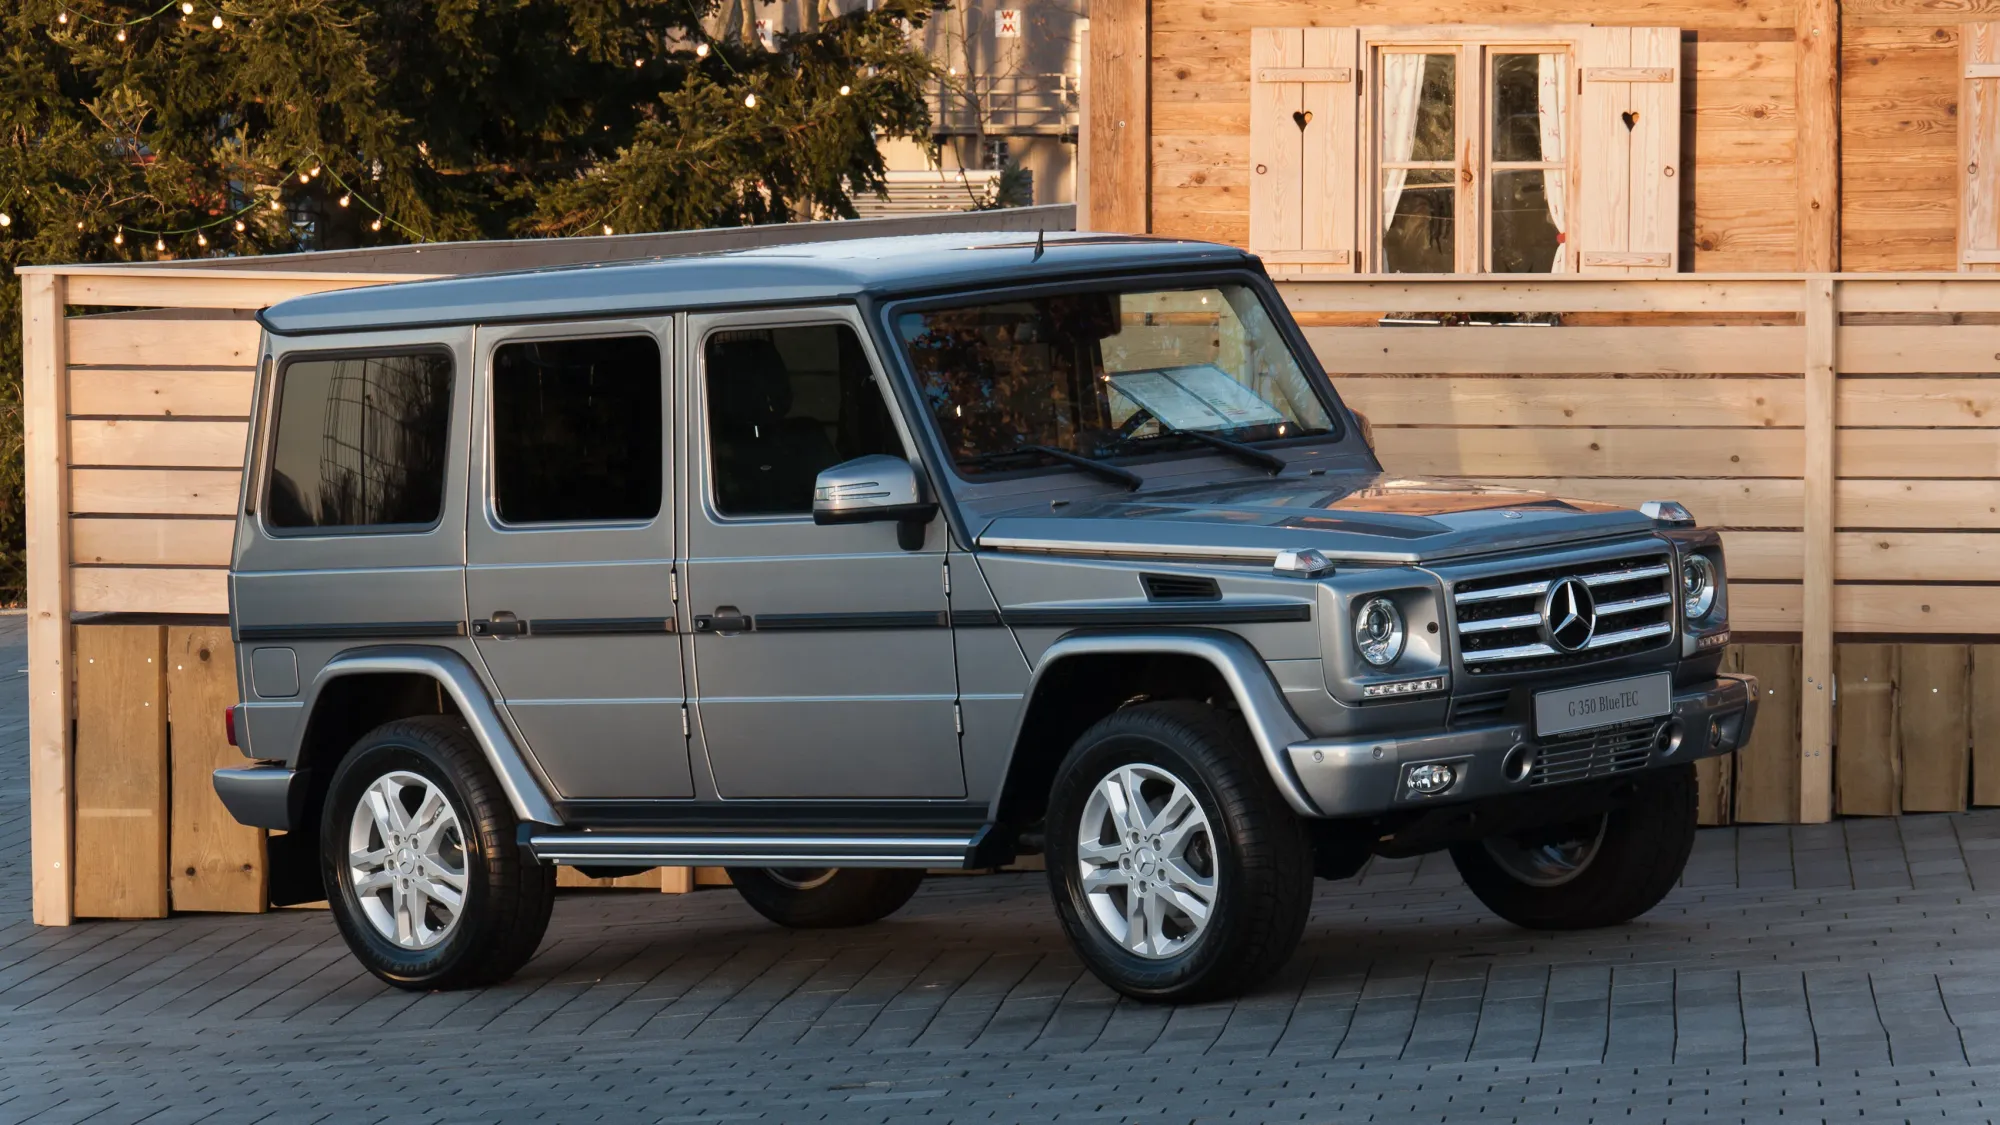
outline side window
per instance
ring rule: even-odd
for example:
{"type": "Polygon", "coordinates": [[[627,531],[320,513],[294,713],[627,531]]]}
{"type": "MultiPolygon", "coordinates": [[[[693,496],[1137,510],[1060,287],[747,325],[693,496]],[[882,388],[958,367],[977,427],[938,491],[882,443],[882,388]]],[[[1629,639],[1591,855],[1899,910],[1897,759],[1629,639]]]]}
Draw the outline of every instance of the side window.
{"type": "Polygon", "coordinates": [[[647,335],[609,338],[505,344],[495,350],[492,371],[493,490],[498,518],[509,524],[590,521],[639,521],[652,519],[661,509],[663,429],[661,353],[655,340],[647,335]]]}
{"type": "Polygon", "coordinates": [[[267,524],[280,529],[413,527],[432,524],[442,516],[452,386],[452,359],[441,352],[295,360],[281,371],[266,513],[267,524]]]}
{"type": "Polygon", "coordinates": [[[833,465],[869,454],[905,455],[859,339],[849,325],[833,324],[717,332],[704,345],[709,440],[715,504],[721,514],[735,516],[810,513],[816,474],[833,465]]]}

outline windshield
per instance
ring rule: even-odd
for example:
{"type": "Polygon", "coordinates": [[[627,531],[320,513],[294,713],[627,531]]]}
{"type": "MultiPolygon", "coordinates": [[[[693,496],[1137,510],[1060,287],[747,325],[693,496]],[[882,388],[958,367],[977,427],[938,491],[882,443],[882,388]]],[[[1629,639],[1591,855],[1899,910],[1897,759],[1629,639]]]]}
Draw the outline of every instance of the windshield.
{"type": "Polygon", "coordinates": [[[1327,408],[1253,290],[1240,284],[1200,288],[1078,292],[908,312],[895,323],[923,395],[960,473],[969,477],[1053,464],[1078,456],[1097,461],[1170,451],[1213,454],[1215,437],[1245,444],[1323,434],[1332,430],[1327,408]]]}

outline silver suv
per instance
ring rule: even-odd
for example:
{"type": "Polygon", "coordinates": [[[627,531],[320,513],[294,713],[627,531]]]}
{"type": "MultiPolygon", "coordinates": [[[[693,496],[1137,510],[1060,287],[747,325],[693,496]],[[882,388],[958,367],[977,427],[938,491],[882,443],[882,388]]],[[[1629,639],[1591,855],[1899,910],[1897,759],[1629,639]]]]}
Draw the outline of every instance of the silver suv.
{"type": "Polygon", "coordinates": [[[429,990],[505,979],[532,956],[549,921],[556,863],[607,876],[665,865],[724,865],[752,908],[789,927],[867,924],[903,906],[927,869],[991,867],[1040,852],[1062,924],[1089,968],[1127,996],[1176,1001],[1232,994],[1274,972],[1300,940],[1315,878],[1346,878],[1370,858],[1448,850],[1473,892],[1500,916],[1534,929],[1609,926],[1649,910],[1678,879],[1695,833],[1695,759],[1732,750],[1751,732],[1755,682],[1717,671],[1729,635],[1723,550],[1670,500],[1631,510],[1505,489],[1385,475],[1255,257],[1213,244],[1070,235],[971,246],[962,235],[880,239],[367,288],[305,297],[271,307],[230,585],[242,700],[230,713],[233,736],[254,765],[217,772],[215,787],[239,821],[274,829],[274,893],[325,899],[355,955],[386,982],[429,990]]]}

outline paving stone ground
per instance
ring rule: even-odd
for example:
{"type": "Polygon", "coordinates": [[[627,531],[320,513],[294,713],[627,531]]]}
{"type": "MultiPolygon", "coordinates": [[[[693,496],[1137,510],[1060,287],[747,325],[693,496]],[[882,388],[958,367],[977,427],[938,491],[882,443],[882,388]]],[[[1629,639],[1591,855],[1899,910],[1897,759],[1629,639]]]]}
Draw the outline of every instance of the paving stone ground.
{"type": "Polygon", "coordinates": [[[1987,1121],[2000,1112],[2000,812],[1703,831],[1683,885],[1650,915],[1626,927],[1581,934],[1531,933],[1500,924],[1465,891],[1447,861],[1378,862],[1356,880],[1321,885],[1303,949],[1281,977],[1239,1001],[1170,1009],[1122,1001],[1084,973],[1053,923],[1039,875],[933,879],[897,917],[861,930],[796,935],[765,924],[725,889],[682,896],[610,891],[564,895],[542,952],[512,983],[482,991],[415,995],[386,988],[356,968],[323,911],[36,928],[28,920],[24,658],[20,617],[0,617],[0,1122],[1054,1122],[1604,1122],[1987,1121]]]}

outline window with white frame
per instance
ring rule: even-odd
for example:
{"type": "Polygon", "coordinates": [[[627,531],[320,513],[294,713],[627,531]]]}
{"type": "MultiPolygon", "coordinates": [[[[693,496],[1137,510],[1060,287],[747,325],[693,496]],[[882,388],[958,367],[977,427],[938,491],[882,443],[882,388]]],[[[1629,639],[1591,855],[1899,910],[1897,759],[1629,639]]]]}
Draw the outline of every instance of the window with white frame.
{"type": "Polygon", "coordinates": [[[1261,29],[1253,34],[1251,246],[1278,276],[1357,271],[1376,273],[1619,273],[1672,270],[1678,261],[1679,31],[1672,28],[1603,28],[1576,25],[1511,28],[1426,27],[1261,29]]]}

